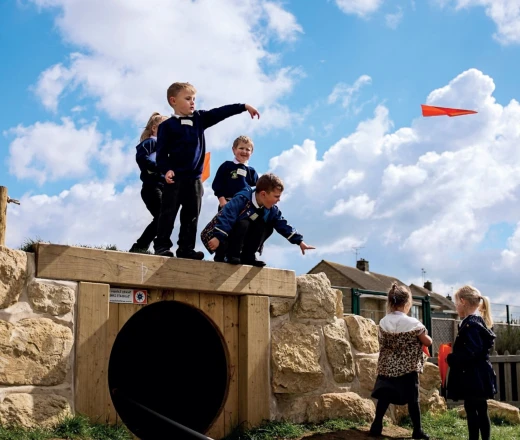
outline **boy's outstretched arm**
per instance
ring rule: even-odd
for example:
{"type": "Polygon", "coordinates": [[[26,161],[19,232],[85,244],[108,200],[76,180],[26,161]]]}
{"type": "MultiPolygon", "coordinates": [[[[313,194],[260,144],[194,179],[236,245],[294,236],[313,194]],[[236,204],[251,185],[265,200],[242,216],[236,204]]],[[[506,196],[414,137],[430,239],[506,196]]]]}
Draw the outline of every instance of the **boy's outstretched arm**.
{"type": "Polygon", "coordinates": [[[204,128],[206,129],[220,122],[225,119],[230,117],[234,115],[237,115],[247,110],[253,119],[255,115],[259,117],[260,116],[259,112],[255,108],[248,104],[231,104],[205,111],[203,110],[199,111],[200,116],[201,116],[204,128]]]}

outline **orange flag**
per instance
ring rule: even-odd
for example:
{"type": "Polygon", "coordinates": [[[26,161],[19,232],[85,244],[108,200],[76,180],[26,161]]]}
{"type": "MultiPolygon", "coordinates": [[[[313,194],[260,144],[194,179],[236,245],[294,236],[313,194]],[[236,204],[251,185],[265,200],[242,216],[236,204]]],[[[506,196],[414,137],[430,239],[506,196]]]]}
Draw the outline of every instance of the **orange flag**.
{"type": "Polygon", "coordinates": [[[478,112],[471,110],[449,108],[433,106],[425,105],[421,105],[422,111],[422,115],[425,117],[436,116],[440,116],[445,115],[451,117],[471,114],[475,114],[478,112]]]}
{"type": "Polygon", "coordinates": [[[439,346],[438,359],[438,364],[441,380],[442,387],[445,387],[446,377],[448,369],[447,358],[448,354],[452,351],[451,343],[446,344],[442,344],[439,346]]]}
{"type": "Polygon", "coordinates": [[[203,183],[210,175],[210,152],[207,152],[205,155],[203,169],[201,179],[203,183]]]}

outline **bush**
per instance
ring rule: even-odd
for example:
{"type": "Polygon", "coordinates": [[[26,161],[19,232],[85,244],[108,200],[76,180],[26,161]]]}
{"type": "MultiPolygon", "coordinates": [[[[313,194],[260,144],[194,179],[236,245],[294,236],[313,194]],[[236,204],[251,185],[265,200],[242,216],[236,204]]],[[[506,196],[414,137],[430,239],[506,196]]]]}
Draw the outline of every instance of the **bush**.
{"type": "Polygon", "coordinates": [[[520,350],[520,327],[516,326],[498,326],[495,333],[496,333],[497,337],[495,341],[495,350],[499,353],[497,354],[503,355],[506,350],[511,354],[516,354],[517,351],[520,350]]]}

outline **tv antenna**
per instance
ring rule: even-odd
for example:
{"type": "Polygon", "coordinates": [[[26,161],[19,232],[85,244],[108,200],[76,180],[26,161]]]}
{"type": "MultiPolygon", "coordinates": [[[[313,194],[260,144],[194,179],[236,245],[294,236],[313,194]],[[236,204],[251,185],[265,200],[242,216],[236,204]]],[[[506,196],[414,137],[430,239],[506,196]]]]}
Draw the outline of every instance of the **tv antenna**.
{"type": "Polygon", "coordinates": [[[358,247],[351,247],[351,248],[355,254],[356,262],[357,264],[358,258],[358,254],[360,249],[364,248],[364,246],[360,246],[358,247]]]}
{"type": "Polygon", "coordinates": [[[424,268],[421,268],[422,281],[423,285],[425,281],[425,276],[426,272],[424,268]]]}

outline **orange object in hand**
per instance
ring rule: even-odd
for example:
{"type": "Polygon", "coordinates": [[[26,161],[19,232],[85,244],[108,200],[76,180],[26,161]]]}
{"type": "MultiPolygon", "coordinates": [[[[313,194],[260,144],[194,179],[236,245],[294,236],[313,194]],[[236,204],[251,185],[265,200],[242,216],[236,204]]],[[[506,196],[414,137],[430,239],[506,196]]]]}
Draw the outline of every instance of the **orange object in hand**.
{"type": "Polygon", "coordinates": [[[451,343],[446,344],[441,344],[439,348],[438,359],[438,365],[441,378],[441,383],[444,388],[445,385],[447,372],[448,370],[447,356],[451,353],[452,349],[451,343]]]}
{"type": "Polygon", "coordinates": [[[210,174],[210,161],[211,155],[210,157],[210,152],[207,152],[205,155],[203,169],[201,178],[202,182],[203,182],[209,178],[210,174]]]}

